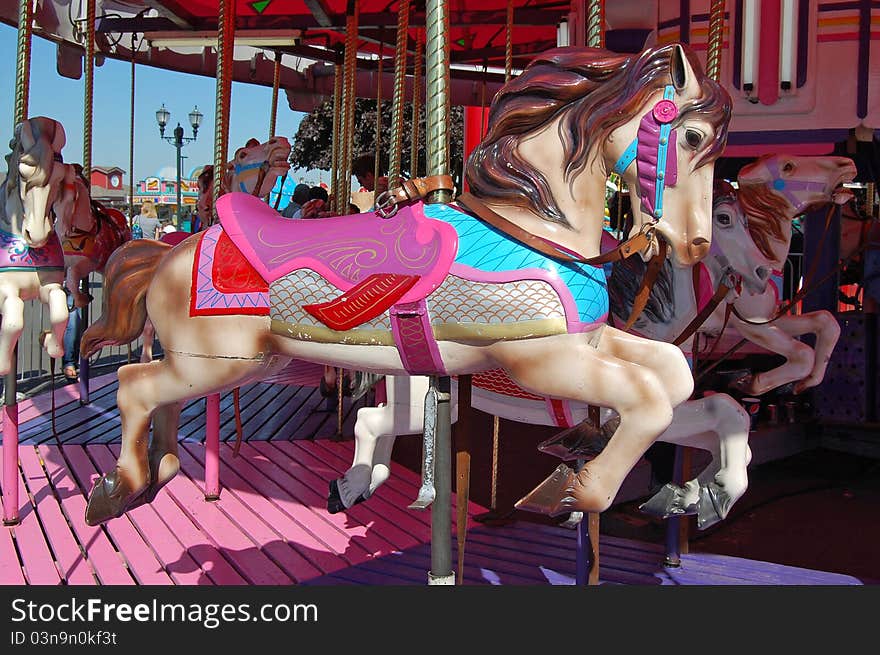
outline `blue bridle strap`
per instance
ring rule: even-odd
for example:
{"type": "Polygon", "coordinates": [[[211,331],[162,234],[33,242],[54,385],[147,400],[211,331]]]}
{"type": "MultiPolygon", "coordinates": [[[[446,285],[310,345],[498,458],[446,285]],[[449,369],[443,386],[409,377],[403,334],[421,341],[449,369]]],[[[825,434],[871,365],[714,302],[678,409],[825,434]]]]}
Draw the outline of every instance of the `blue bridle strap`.
{"type": "MultiPolygon", "coordinates": [[[[260,163],[247,164],[249,165],[234,164],[234,170],[236,175],[239,175],[243,172],[249,170],[262,168],[266,162],[258,162],[260,163]]],[[[239,182],[240,191],[247,193],[246,184],[242,181],[239,182]]]]}
{"type": "MultiPolygon", "coordinates": [[[[666,174],[668,143],[672,127],[670,122],[660,124],[660,130],[655,177],[656,182],[655,191],[654,214],[655,218],[661,218],[663,209],[662,202],[666,174]]],[[[639,144],[637,136],[622,154],[613,167],[613,172],[622,175],[627,168],[634,162],[637,156],[639,144]]],[[[674,86],[666,85],[664,89],[663,99],[671,101],[674,97],[674,86]]]]}

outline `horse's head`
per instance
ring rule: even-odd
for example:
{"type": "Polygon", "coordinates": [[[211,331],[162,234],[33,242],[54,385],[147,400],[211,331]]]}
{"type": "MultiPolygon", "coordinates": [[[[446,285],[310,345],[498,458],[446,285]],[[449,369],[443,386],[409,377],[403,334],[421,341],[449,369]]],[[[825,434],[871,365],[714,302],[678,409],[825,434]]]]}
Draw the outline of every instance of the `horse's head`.
{"type": "Polygon", "coordinates": [[[716,260],[722,262],[722,266],[739,275],[747,291],[754,294],[759,294],[764,292],[772,270],[771,263],[767,260],[754,243],[748,230],[747,219],[731,185],[723,182],[717,184],[713,204],[713,242],[711,250],[716,260]]]}
{"type": "Polygon", "coordinates": [[[488,134],[468,160],[467,179],[473,194],[498,204],[507,203],[527,211],[587,239],[587,228],[592,222],[590,236],[600,234],[606,177],[617,169],[641,202],[634,204],[635,231],[652,224],[670,245],[675,263],[689,267],[708,253],[711,237],[713,163],[725,145],[732,101],[722,87],[705,75],[692,51],[678,44],[651,48],[638,55],[621,55],[594,48],[556,48],[533,60],[523,73],[505,85],[492,102],[488,134]]]}
{"type": "Polygon", "coordinates": [[[278,177],[288,172],[290,167],[288,159],[292,150],[289,142],[284,136],[276,136],[261,144],[255,139],[250,139],[245,146],[236,151],[232,161],[228,163],[224,177],[224,190],[248,193],[260,197],[268,196],[274,186],[278,177]]]}
{"type": "Polygon", "coordinates": [[[752,237],[761,251],[771,260],[778,259],[780,252],[774,252],[774,244],[784,244],[787,251],[791,220],[809,209],[832,203],[843,204],[853,196],[842,184],[851,182],[857,173],[853,160],[843,157],[819,156],[798,156],[774,154],[763,156],[754,162],[742,168],[737,178],[738,186],[737,197],[747,216],[752,237]]]}
{"type": "Polygon", "coordinates": [[[45,117],[35,117],[22,122],[16,126],[14,136],[10,144],[12,151],[7,157],[8,167],[5,202],[7,219],[12,232],[21,236],[30,247],[39,248],[46,244],[53,231],[52,206],[62,189],[66,171],[61,159],[61,151],[67,139],[61,123],[45,117]]]}
{"type": "Polygon", "coordinates": [[[88,229],[93,220],[91,213],[91,207],[89,201],[89,192],[80,174],[75,166],[71,164],[62,164],[63,170],[62,187],[52,206],[53,211],[57,222],[55,226],[60,235],[68,234],[74,226],[84,229],[88,229]]]}
{"type": "Polygon", "coordinates": [[[209,165],[205,165],[198,177],[197,183],[198,187],[198,197],[196,210],[204,225],[209,225],[212,219],[213,205],[213,165],[209,165]]]}

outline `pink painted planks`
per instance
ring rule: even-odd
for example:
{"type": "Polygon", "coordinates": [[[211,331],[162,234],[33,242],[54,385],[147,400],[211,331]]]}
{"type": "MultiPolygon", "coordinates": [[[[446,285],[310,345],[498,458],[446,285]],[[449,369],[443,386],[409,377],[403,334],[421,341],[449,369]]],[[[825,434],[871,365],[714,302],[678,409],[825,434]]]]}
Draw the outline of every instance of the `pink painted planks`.
{"type": "Polygon", "coordinates": [[[20,461],[30,489],[36,503],[37,511],[50,544],[58,562],[63,577],[67,584],[76,585],[96,585],[94,574],[66,520],[62,513],[36,451],[33,446],[22,446],[20,450],[20,461]]]}
{"type": "Polygon", "coordinates": [[[12,529],[8,527],[0,527],[0,585],[18,585],[25,584],[25,578],[19,562],[12,536],[12,529]]]}
{"type": "MultiPolygon", "coordinates": [[[[118,552],[122,556],[138,583],[146,585],[170,585],[171,580],[149,545],[142,538],[126,516],[105,523],[104,526],[118,552]]],[[[72,470],[80,480],[90,479],[97,471],[82,447],[69,447],[66,451],[72,470]]]]}
{"type": "MultiPolygon", "coordinates": [[[[134,585],[135,581],[125,566],[123,561],[100,526],[88,526],[85,522],[86,499],[82,490],[67,467],[66,459],[58,447],[42,445],[37,447],[39,453],[45,464],[46,470],[61,500],[62,508],[101,583],[115,585],[134,585]]],[[[63,452],[73,454],[83,449],[79,446],[65,446],[63,452]]],[[[91,488],[91,480],[83,480],[83,484],[91,488]]]]}
{"type": "MultiPolygon", "coordinates": [[[[249,505],[241,501],[236,494],[227,494],[215,505],[231,519],[257,545],[280,567],[295,581],[314,578],[321,574],[321,570],[313,564],[297,550],[283,540],[282,536],[249,505]]],[[[185,447],[179,452],[183,473],[193,478],[204,471],[185,447]]]]}
{"type": "Polygon", "coordinates": [[[251,584],[290,584],[294,581],[263,553],[255,542],[220,510],[215,503],[205,501],[201,490],[187,475],[177,475],[160,493],[170,494],[177,504],[190,519],[251,584]]]}
{"type": "MultiPolygon", "coordinates": [[[[299,514],[300,522],[296,520],[282,508],[281,504],[276,504],[273,492],[265,493],[258,490],[238,471],[235,464],[241,460],[233,460],[232,465],[225,461],[221,466],[222,494],[233,494],[238,498],[294,548],[308,559],[323,573],[334,571],[346,567],[348,563],[320,539],[321,526],[315,527],[315,517],[305,508],[300,508],[299,514]]],[[[203,457],[204,449],[197,445],[186,445],[194,460],[200,462],[203,457]]],[[[262,485],[262,489],[267,489],[272,484],[262,485]]],[[[221,454],[229,448],[221,446],[221,454]]],[[[306,578],[300,576],[300,581],[306,578]]]]}
{"type": "MultiPolygon", "coordinates": [[[[216,580],[216,584],[244,584],[245,580],[235,572],[216,550],[173,502],[164,497],[155,499],[154,503],[131,510],[126,515],[142,536],[151,546],[175,584],[184,585],[213,584],[216,580]],[[191,553],[213,551],[210,558],[204,557],[198,562],[191,553]],[[222,564],[224,574],[220,576],[220,568],[216,566],[218,559],[222,564]]],[[[91,446],[87,451],[102,470],[111,470],[115,463],[115,458],[107,446],[91,446]]]]}
{"type": "MultiPolygon", "coordinates": [[[[51,410],[51,394],[47,392],[19,402],[19,419],[22,424],[32,419],[44,416],[49,417],[51,410]]],[[[56,411],[66,405],[79,401],[78,385],[72,384],[56,389],[56,411]]],[[[114,372],[97,377],[90,381],[90,385],[93,392],[116,382],[116,373],[114,372]]]]}

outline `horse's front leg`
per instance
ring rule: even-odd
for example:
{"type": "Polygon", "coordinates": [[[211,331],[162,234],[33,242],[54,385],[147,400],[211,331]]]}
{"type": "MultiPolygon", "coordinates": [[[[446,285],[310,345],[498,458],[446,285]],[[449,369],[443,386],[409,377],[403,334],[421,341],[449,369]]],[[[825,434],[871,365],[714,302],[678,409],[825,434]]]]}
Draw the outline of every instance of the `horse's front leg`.
{"type": "Polygon", "coordinates": [[[396,435],[421,432],[424,424],[424,397],[428,390],[428,378],[420,376],[409,377],[389,376],[385,378],[387,402],[379,407],[367,407],[359,409],[355,426],[355,452],[352,466],[341,479],[331,482],[328,509],[331,513],[341,511],[369,497],[389,477],[391,454],[396,435]]]}
{"type": "Polygon", "coordinates": [[[1,300],[0,305],[0,314],[2,314],[2,324],[0,324],[0,375],[5,375],[11,370],[14,348],[24,328],[24,304],[18,295],[17,288],[3,289],[0,293],[1,300]]]}
{"type": "Polygon", "coordinates": [[[712,461],[699,475],[682,486],[667,484],[641,507],[642,511],[661,518],[684,514],[697,514],[698,529],[704,529],[724,519],[732,506],[746,491],[748,483],[747,467],[751,457],[748,441],[750,422],[748,416],[739,403],[726,394],[717,394],[698,400],[690,401],[676,407],[671,425],[657,440],[707,450],[712,456],[712,461]]]}
{"type": "Polygon", "coordinates": [[[760,395],[790,382],[806,378],[814,368],[815,356],[813,349],[807,345],[793,338],[775,322],[763,325],[751,325],[736,319],[731,319],[731,324],[747,339],[771,352],[780,354],[787,359],[785,363],[769,371],[755,374],[743,385],[741,390],[751,395],[760,395]]]}
{"type": "Polygon", "coordinates": [[[816,386],[822,382],[833,351],[839,338],[841,330],[836,318],[829,311],[821,310],[800,315],[787,315],[779,318],[776,322],[781,330],[794,337],[806,334],[815,334],[816,342],[813,368],[807,376],[799,381],[795,387],[795,393],[800,393],[809,388],[816,386]]]}
{"type": "Polygon", "coordinates": [[[153,359],[153,347],[155,336],[155,329],[151,320],[147,316],[142,333],[142,351],[140,359],[140,363],[150,363],[153,359]]]}
{"type": "Polygon", "coordinates": [[[66,295],[60,283],[44,285],[40,289],[40,300],[49,307],[49,316],[52,329],[47,335],[43,344],[50,357],[59,358],[64,354],[63,339],[69,317],[68,305],[66,295]]]}

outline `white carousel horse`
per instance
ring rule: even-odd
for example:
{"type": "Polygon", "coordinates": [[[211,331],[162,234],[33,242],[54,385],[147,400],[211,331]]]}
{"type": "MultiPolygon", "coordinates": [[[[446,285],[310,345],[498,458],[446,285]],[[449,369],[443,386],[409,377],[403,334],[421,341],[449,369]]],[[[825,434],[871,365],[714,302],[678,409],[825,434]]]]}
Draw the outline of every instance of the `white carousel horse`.
{"type": "MultiPolygon", "coordinates": [[[[642,506],[644,510],[662,517],[678,514],[696,514],[698,527],[704,529],[725,518],[730,508],[745,492],[748,484],[747,467],[751,457],[748,446],[749,418],[739,403],[726,394],[715,394],[702,399],[685,402],[675,408],[671,424],[657,440],[707,450],[713,458],[705,470],[682,487],[669,484],[642,506]]],[[[360,408],[354,429],[356,444],[353,464],[343,477],[331,483],[327,509],[335,513],[369,498],[388,477],[395,436],[420,432],[424,417],[424,399],[428,383],[425,377],[393,377],[385,380],[387,402],[377,407],[360,408]]],[[[532,425],[572,427],[587,419],[588,408],[525,392],[500,371],[473,376],[471,406],[486,413],[532,425]]],[[[713,213],[713,242],[706,263],[721,276],[737,275],[759,291],[766,285],[767,275],[761,267],[763,259],[752,241],[741,213],[731,219],[727,205],[716,198],[713,213]]],[[[675,293],[674,284],[666,291],[655,286],[655,295],[675,293]]],[[[453,385],[453,419],[456,415],[457,385],[453,385]]],[[[679,310],[688,304],[686,292],[685,302],[666,303],[679,310]]],[[[596,435],[595,451],[601,450],[602,436],[596,435]]],[[[613,418],[608,411],[602,417],[603,424],[613,418]]],[[[690,269],[682,269],[681,275],[691,279],[690,269]]],[[[535,509],[524,502],[522,509],[535,509]]],[[[613,307],[611,311],[629,312],[613,307]]]]}
{"type": "MultiPolygon", "coordinates": [[[[711,235],[711,188],[714,163],[726,140],[731,101],[722,87],[704,75],[693,53],[676,43],[629,56],[596,49],[559,48],[535,59],[520,76],[509,82],[493,100],[489,131],[468,162],[469,206],[489,206],[516,238],[453,206],[415,202],[399,204],[394,215],[363,214],[315,221],[270,221],[277,214],[253,196],[230,192],[217,201],[222,225],[165,252],[126,253],[132,241],[111,257],[128,260],[132,275],[116,281],[108,265],[106,280],[111,298],[103,317],[82,336],[84,353],[108,343],[124,343],[140,331],[148,314],[167,351],[163,361],[120,367],[117,400],[123,423],[122,448],[116,467],[97,482],[91,493],[85,519],[95,525],[149,500],[177,472],[176,429],[182,402],[267,377],[293,358],[388,375],[458,375],[502,368],[521,387],[534,393],[615,409],[621,422],[601,454],[557,488],[570,510],[601,511],[608,507],[629,470],[671,421],[673,408],[690,397],[694,382],[681,350],[606,326],[607,296],[602,269],[589,265],[599,255],[606,179],[614,167],[641,198],[633,233],[643,256],[666,252],[658,237],[667,242],[676,264],[689,267],[708,253],[711,235]],[[243,253],[233,275],[222,272],[235,252],[243,253]],[[522,238],[541,245],[549,254],[522,245],[522,238]],[[200,274],[211,280],[213,288],[199,288],[200,274]],[[151,419],[154,441],[147,448],[151,419]],[[179,302],[190,290],[190,304],[179,302]],[[221,256],[226,264],[211,268],[221,256]]],[[[424,183],[449,190],[451,181],[441,177],[424,183]]],[[[403,188],[393,198],[412,198],[403,188]]]]}
{"type": "MultiPolygon", "coordinates": [[[[826,311],[782,315],[771,322],[780,306],[781,288],[777,288],[771,273],[780,276],[790,247],[793,219],[808,209],[833,203],[844,204],[852,194],[841,185],[852,180],[856,172],[853,162],[846,157],[766,155],[739,171],[737,192],[723,193],[716,203],[715,233],[718,237],[718,245],[704,262],[708,273],[704,298],[709,296],[726,268],[731,266],[742,275],[743,291],[730,297],[734,312],[729,321],[731,326],[750,341],[786,358],[786,362],[770,371],[747,376],[734,385],[747,395],[759,395],[790,382],[796,382],[795,393],[821,383],[833,349],[839,336],[839,327],[833,315],[826,311]],[[737,249],[724,246],[726,232],[719,219],[732,224],[745,219],[755,248],[739,253],[746,256],[741,264],[734,261],[737,249]],[[807,333],[816,334],[815,350],[794,337],[807,333]]],[[[633,327],[646,337],[666,341],[676,339],[697,312],[692,274],[667,267],[665,279],[662,275],[652,292],[653,298],[633,327]]],[[[624,321],[638,282],[638,270],[633,276],[632,265],[618,263],[611,278],[610,289],[617,321],[624,321]]],[[[726,308],[723,302],[699,328],[701,332],[716,335],[724,328],[726,308]]]]}
{"type": "Polygon", "coordinates": [[[101,273],[111,253],[123,243],[131,239],[131,230],[124,214],[116,209],[108,208],[91,199],[89,189],[79,166],[65,163],[66,168],[63,191],[52,207],[56,217],[55,227],[62,244],[66,273],[66,286],[73,296],[75,307],[85,307],[91,300],[91,296],[81,290],[81,281],[94,272],[101,273]]]}
{"type": "Polygon", "coordinates": [[[43,344],[50,357],[59,358],[63,353],[63,337],[68,317],[66,298],[62,285],[64,278],[64,261],[61,245],[54,231],[51,207],[61,191],[65,170],[61,160],[61,152],[66,140],[62,124],[45,117],[35,117],[17,124],[10,146],[12,151],[7,157],[7,176],[0,188],[0,313],[2,317],[0,328],[0,376],[11,370],[13,350],[24,327],[24,301],[38,299],[48,305],[52,329],[44,335],[43,344]]]}
{"type": "MultiPolygon", "coordinates": [[[[245,146],[238,148],[231,161],[226,164],[221,182],[221,193],[233,191],[248,193],[263,198],[267,197],[273,189],[278,177],[287,173],[290,167],[289,160],[291,146],[287,138],[282,136],[276,136],[263,143],[254,138],[249,139],[245,146]]],[[[197,202],[197,214],[203,226],[211,223],[213,215],[213,165],[207,165],[198,178],[199,195],[197,202]]],[[[152,361],[155,332],[151,321],[147,318],[142,335],[142,348],[140,362],[145,363],[152,361]]]]}

